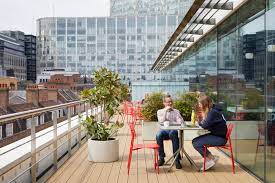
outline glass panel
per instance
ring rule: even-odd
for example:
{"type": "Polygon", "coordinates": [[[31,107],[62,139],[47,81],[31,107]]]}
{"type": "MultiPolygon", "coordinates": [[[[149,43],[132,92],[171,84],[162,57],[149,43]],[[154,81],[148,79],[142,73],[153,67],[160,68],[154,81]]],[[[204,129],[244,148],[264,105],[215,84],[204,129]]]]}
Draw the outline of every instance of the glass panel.
{"type": "MultiPolygon", "coordinates": [[[[274,86],[275,80],[275,27],[275,23],[274,19],[275,15],[275,0],[270,0],[269,2],[270,10],[266,12],[266,28],[267,30],[265,39],[262,40],[266,42],[267,52],[266,51],[267,60],[267,128],[266,151],[266,180],[269,182],[275,182],[275,126],[275,99],[273,95],[275,94],[275,84],[274,86]]],[[[265,51],[265,49],[262,50],[265,51]]]]}
{"type": "Polygon", "coordinates": [[[108,18],[107,21],[107,33],[110,34],[115,34],[116,32],[116,19],[114,18],[108,18]]]}
{"type": "Polygon", "coordinates": [[[66,20],[62,18],[58,18],[57,21],[57,34],[62,35],[66,34],[65,33],[66,27],[66,20]]]}
{"type": "Polygon", "coordinates": [[[98,18],[97,21],[97,34],[105,34],[106,33],[105,26],[105,20],[107,19],[103,18],[98,18]]]}
{"type": "Polygon", "coordinates": [[[77,21],[77,33],[80,35],[85,35],[86,33],[86,18],[78,18],[77,21]]]}
{"type": "Polygon", "coordinates": [[[270,9],[274,7],[275,7],[275,0],[269,0],[268,8],[270,9]]]}
{"type": "Polygon", "coordinates": [[[75,34],[76,32],[76,19],[74,18],[69,18],[71,19],[67,19],[67,34],[75,34]]]}
{"type": "Polygon", "coordinates": [[[96,34],[96,19],[94,18],[87,18],[87,34],[96,34]]]}

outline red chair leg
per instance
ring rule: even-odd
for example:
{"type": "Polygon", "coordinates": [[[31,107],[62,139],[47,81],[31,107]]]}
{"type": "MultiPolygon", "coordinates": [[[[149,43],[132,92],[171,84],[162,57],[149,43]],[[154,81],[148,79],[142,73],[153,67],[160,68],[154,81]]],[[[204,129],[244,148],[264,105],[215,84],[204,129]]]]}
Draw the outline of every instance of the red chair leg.
{"type": "Polygon", "coordinates": [[[235,174],[235,166],[233,153],[232,149],[232,145],[230,143],[230,151],[231,155],[232,167],[233,174],[235,174]]]}
{"type": "Polygon", "coordinates": [[[258,151],[260,138],[260,134],[259,132],[258,137],[256,148],[256,152],[254,162],[254,166],[255,166],[257,159],[258,151]]]}
{"type": "Polygon", "coordinates": [[[159,175],[159,170],[158,161],[159,157],[158,159],[158,148],[156,151],[156,160],[157,172],[159,175]]]}
{"type": "Polygon", "coordinates": [[[205,172],[205,168],[206,160],[206,153],[207,147],[204,147],[204,156],[203,169],[204,173],[205,172]]]}
{"type": "Polygon", "coordinates": [[[132,154],[132,150],[130,147],[130,150],[128,158],[128,163],[127,167],[128,171],[128,176],[129,174],[131,164],[132,154]]]}
{"type": "Polygon", "coordinates": [[[155,148],[154,151],[154,168],[156,171],[156,166],[157,166],[156,162],[157,158],[156,155],[157,157],[156,150],[155,148]]]}

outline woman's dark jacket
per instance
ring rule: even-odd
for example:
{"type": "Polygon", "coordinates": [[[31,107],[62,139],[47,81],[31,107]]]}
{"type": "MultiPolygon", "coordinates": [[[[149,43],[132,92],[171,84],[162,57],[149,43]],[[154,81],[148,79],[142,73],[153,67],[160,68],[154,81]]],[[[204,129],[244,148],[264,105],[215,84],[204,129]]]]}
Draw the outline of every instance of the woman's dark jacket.
{"type": "Polygon", "coordinates": [[[201,127],[210,131],[212,135],[218,136],[221,137],[226,138],[227,128],[226,121],[222,113],[221,114],[222,110],[221,107],[217,105],[213,105],[213,106],[208,113],[207,118],[198,123],[201,127]]]}

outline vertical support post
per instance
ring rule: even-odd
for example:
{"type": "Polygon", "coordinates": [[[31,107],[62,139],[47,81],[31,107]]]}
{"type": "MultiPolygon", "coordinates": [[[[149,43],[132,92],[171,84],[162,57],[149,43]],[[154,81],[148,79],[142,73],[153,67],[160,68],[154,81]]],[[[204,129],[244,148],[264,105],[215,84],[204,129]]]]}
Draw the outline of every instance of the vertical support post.
{"type": "Polygon", "coordinates": [[[68,111],[67,117],[68,123],[68,155],[70,158],[71,154],[71,143],[72,145],[71,140],[71,132],[72,134],[71,129],[71,108],[69,105],[67,109],[68,111]]]}
{"type": "Polygon", "coordinates": [[[35,125],[36,125],[35,120],[33,115],[32,114],[31,125],[31,175],[32,183],[36,183],[37,166],[36,161],[36,140],[35,125]]]}
{"type": "Polygon", "coordinates": [[[78,134],[78,138],[79,148],[81,145],[81,116],[80,118],[81,112],[81,103],[79,103],[78,108],[78,129],[77,127],[78,134]]]}
{"type": "Polygon", "coordinates": [[[55,111],[57,110],[53,111],[53,144],[54,152],[53,150],[54,163],[53,161],[54,167],[53,166],[55,172],[57,169],[57,160],[58,162],[57,157],[57,111],[55,111]]]}
{"type": "Polygon", "coordinates": [[[88,111],[89,108],[88,103],[84,103],[86,115],[87,118],[89,116],[88,111]]]}
{"type": "MultiPolygon", "coordinates": [[[[88,102],[86,104],[84,101],[85,111],[86,113],[86,117],[89,117],[89,110],[90,108],[91,112],[93,111],[91,110],[88,102]]],[[[86,136],[86,140],[88,140],[88,135],[86,132],[85,138],[86,136]]]]}

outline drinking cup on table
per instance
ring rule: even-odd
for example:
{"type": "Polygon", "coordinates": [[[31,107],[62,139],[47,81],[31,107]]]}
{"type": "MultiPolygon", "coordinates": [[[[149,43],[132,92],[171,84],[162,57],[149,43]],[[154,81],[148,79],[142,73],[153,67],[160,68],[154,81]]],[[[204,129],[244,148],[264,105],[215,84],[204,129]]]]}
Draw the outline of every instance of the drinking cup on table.
{"type": "Polygon", "coordinates": [[[169,121],[164,121],[163,125],[164,123],[164,127],[167,127],[165,128],[169,127],[169,121]]]}
{"type": "Polygon", "coordinates": [[[186,127],[186,126],[185,122],[181,122],[181,127],[186,127]]]}

